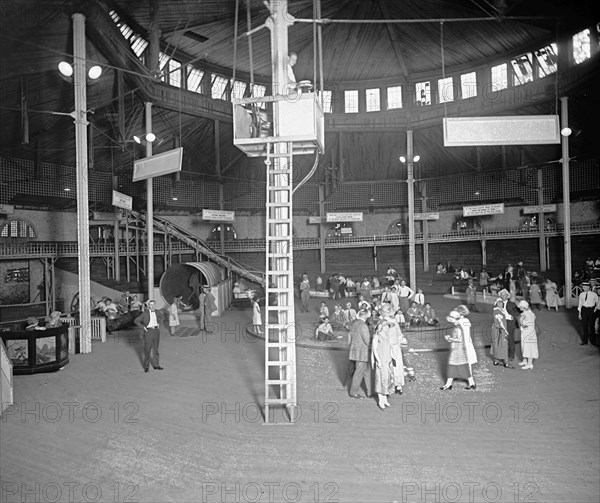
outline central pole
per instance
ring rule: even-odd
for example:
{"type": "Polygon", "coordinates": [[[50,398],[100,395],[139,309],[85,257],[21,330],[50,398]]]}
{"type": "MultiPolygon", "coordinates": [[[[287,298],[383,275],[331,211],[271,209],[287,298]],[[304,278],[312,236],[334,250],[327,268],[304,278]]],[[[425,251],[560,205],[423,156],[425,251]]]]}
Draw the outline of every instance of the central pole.
{"type": "MultiPolygon", "coordinates": [[[[563,205],[564,251],[565,281],[564,288],[565,306],[567,309],[571,308],[572,300],[572,283],[571,252],[570,210],[570,181],[569,173],[570,169],[569,162],[569,141],[568,136],[561,135],[562,151],[562,170],[563,192],[563,205]]],[[[568,97],[561,97],[561,130],[568,127],[568,97]]]]}
{"type": "MultiPolygon", "coordinates": [[[[153,208],[153,178],[147,178],[147,207],[146,216],[147,248],[147,254],[148,258],[147,265],[147,282],[148,280],[147,300],[154,299],[154,243],[153,208]]],[[[145,113],[146,135],[152,132],[152,103],[146,101],[145,106],[145,113]]],[[[146,139],[146,157],[152,157],[152,143],[146,139]]]]}
{"type": "Polygon", "coordinates": [[[88,182],[88,159],[86,74],[85,21],[85,17],[77,12],[73,17],[74,67],[73,80],[74,84],[75,112],[76,168],[77,202],[78,263],[79,283],[79,316],[81,353],[91,352],[91,307],[90,302],[91,292],[89,242],[89,205],[88,182]]]}
{"type": "Polygon", "coordinates": [[[413,130],[407,130],[407,173],[408,195],[408,213],[409,247],[409,275],[410,287],[416,292],[416,264],[415,260],[416,256],[415,247],[414,212],[414,166],[413,159],[414,155],[413,140],[413,130]]]}

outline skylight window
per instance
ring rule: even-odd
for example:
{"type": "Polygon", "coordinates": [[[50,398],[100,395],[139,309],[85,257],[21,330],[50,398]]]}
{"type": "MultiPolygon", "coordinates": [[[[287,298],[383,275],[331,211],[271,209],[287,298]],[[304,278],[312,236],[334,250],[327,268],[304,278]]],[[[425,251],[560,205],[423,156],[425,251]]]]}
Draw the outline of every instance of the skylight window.
{"type": "Polygon", "coordinates": [[[576,64],[580,64],[591,57],[591,53],[590,30],[586,29],[578,33],[573,36],[573,58],[576,64]]]}
{"type": "Polygon", "coordinates": [[[513,86],[521,85],[533,81],[533,70],[532,55],[531,53],[527,53],[512,60],[511,63],[514,73],[513,86]]]}
{"type": "Polygon", "coordinates": [[[333,95],[332,91],[328,90],[324,90],[323,93],[323,113],[332,113],[332,99],[333,95]]]}
{"type": "Polygon", "coordinates": [[[229,80],[219,75],[212,74],[211,79],[211,97],[214,99],[219,99],[224,100],[227,86],[229,80]]]}
{"type": "Polygon", "coordinates": [[[502,64],[498,65],[491,68],[491,85],[494,92],[504,89],[508,88],[507,63],[502,64]]]}
{"type": "Polygon", "coordinates": [[[231,81],[232,90],[231,95],[231,101],[244,98],[245,93],[248,86],[248,84],[242,81],[233,81],[233,78],[231,81]]]}
{"type": "Polygon", "coordinates": [[[469,72],[461,75],[461,93],[462,99],[466,99],[471,98],[477,96],[477,83],[476,72],[469,72]]]}
{"type": "Polygon", "coordinates": [[[344,92],[345,104],[345,113],[358,113],[359,109],[358,90],[348,90],[344,92]]]}
{"type": "Polygon", "coordinates": [[[380,109],[380,88],[374,88],[372,89],[366,89],[366,112],[379,111],[380,109]]]}
{"type": "Polygon", "coordinates": [[[449,102],[454,101],[454,94],[453,77],[448,77],[443,79],[438,79],[438,99],[439,103],[449,102]]]}
{"type": "Polygon", "coordinates": [[[402,108],[402,86],[391,86],[387,88],[387,106],[388,110],[393,109],[397,109],[402,108]]]}
{"type": "Polygon", "coordinates": [[[201,85],[202,79],[204,75],[204,72],[192,66],[188,65],[187,84],[187,89],[190,91],[200,93],[202,92],[201,85]]]}
{"type": "Polygon", "coordinates": [[[424,106],[431,105],[431,89],[430,82],[429,81],[416,84],[416,106],[424,106]]]}
{"type": "Polygon", "coordinates": [[[538,65],[538,78],[542,78],[548,75],[555,73],[557,70],[557,44],[553,43],[538,50],[534,52],[538,65]]]}

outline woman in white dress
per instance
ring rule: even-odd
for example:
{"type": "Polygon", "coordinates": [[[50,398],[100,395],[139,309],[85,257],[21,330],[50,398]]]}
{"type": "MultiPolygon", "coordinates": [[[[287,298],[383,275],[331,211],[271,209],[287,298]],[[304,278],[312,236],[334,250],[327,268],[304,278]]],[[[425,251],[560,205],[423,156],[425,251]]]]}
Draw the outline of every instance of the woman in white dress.
{"type": "Polygon", "coordinates": [[[179,305],[184,303],[181,302],[182,296],[175,296],[172,302],[169,307],[169,329],[171,337],[175,334],[176,329],[180,324],[178,315],[179,305]]]}
{"type": "Polygon", "coordinates": [[[545,289],[546,303],[548,311],[553,307],[554,307],[557,313],[559,310],[559,303],[558,305],[559,298],[557,286],[552,280],[548,278],[545,283],[545,289]]]}
{"type": "Polygon", "coordinates": [[[525,370],[533,370],[533,360],[539,358],[536,325],[536,316],[530,308],[529,303],[522,299],[516,306],[523,312],[519,318],[519,327],[521,331],[521,345],[523,356],[523,361],[518,364],[525,370]]]}
{"type": "Polygon", "coordinates": [[[254,295],[252,298],[252,304],[253,312],[252,323],[254,327],[255,333],[262,334],[262,324],[261,309],[257,299],[254,295]]]}

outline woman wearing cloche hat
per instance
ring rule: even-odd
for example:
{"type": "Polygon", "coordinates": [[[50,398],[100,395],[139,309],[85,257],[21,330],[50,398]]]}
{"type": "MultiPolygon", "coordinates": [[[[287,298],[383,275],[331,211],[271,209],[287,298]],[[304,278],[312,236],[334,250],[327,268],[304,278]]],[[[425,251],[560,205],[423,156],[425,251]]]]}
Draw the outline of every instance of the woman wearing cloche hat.
{"type": "Polygon", "coordinates": [[[536,316],[530,308],[529,303],[522,299],[516,306],[523,312],[519,318],[519,326],[521,330],[521,345],[523,356],[523,361],[518,364],[525,370],[533,370],[533,360],[539,358],[536,327],[536,316]]]}

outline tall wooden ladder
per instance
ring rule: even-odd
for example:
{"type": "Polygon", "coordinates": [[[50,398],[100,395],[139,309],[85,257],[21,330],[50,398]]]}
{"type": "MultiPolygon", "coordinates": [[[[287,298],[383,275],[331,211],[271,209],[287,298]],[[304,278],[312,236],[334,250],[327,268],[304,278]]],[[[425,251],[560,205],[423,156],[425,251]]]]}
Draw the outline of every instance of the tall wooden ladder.
{"type": "Polygon", "coordinates": [[[297,403],[296,390],[296,335],[294,301],[294,281],[292,239],[292,160],[293,144],[289,142],[267,143],[266,171],[267,175],[266,192],[266,246],[265,357],[265,424],[292,424],[295,420],[297,403]],[[269,407],[286,407],[287,417],[282,413],[282,422],[276,423],[274,411],[269,407]]]}

